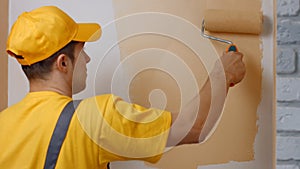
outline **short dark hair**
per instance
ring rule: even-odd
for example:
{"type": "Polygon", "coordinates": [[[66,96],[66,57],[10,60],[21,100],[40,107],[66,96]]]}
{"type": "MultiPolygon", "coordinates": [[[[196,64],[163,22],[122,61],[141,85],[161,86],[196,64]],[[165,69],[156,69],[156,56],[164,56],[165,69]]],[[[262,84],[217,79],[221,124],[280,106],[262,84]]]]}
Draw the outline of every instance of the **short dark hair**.
{"type": "Polygon", "coordinates": [[[74,61],[74,53],[75,45],[80,42],[72,41],[69,43],[64,47],[52,55],[48,58],[39,62],[33,64],[29,66],[30,65],[22,65],[22,69],[29,80],[36,79],[42,79],[46,80],[47,79],[47,75],[52,71],[52,67],[56,60],[59,55],[64,54],[68,56],[71,60],[73,63],[74,61]]]}

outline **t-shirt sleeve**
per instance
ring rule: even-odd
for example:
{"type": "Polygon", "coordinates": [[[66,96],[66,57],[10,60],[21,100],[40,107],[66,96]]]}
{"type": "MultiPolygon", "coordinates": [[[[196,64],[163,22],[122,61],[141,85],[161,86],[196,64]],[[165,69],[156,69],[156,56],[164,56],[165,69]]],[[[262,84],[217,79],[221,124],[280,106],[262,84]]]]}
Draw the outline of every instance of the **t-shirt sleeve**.
{"type": "MultiPolygon", "coordinates": [[[[97,108],[97,115],[93,115],[92,119],[87,119],[83,121],[88,121],[90,122],[85,122],[88,129],[89,134],[99,146],[99,160],[105,163],[106,162],[128,160],[141,160],[153,163],[157,162],[160,158],[165,148],[171,123],[171,113],[167,111],[153,108],[146,108],[139,105],[133,104],[126,102],[119,97],[112,95],[96,96],[92,102],[96,103],[91,111],[95,111],[97,108]],[[95,126],[97,127],[90,127],[95,126]]],[[[88,117],[84,116],[83,119],[88,117]]]]}

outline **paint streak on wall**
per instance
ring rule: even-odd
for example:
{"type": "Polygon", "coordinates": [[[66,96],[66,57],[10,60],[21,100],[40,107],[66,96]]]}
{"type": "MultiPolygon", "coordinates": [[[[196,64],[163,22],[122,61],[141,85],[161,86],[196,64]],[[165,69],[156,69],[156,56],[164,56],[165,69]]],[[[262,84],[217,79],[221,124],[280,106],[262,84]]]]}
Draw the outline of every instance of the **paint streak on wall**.
{"type": "MultiPolygon", "coordinates": [[[[241,83],[230,90],[225,105],[222,118],[215,131],[208,140],[200,144],[180,146],[172,149],[166,153],[158,163],[153,167],[168,169],[197,168],[198,165],[202,165],[226,163],[230,161],[249,161],[254,159],[254,142],[257,131],[257,110],[261,97],[261,88],[262,70],[261,66],[262,52],[260,48],[261,41],[259,36],[252,35],[232,34],[212,34],[233,41],[238,45],[239,49],[244,55],[244,60],[246,64],[247,72],[245,79],[241,83]]],[[[155,0],[148,1],[144,0],[133,0],[121,1],[113,0],[115,11],[115,17],[118,18],[140,12],[160,12],[172,14],[185,19],[189,22],[200,28],[205,9],[238,9],[245,10],[250,9],[259,11],[261,8],[261,0],[207,0],[194,0],[182,1],[167,0],[163,1],[155,0]]],[[[201,87],[207,75],[207,70],[204,65],[198,57],[189,47],[178,40],[171,37],[148,33],[141,35],[134,35],[121,41],[119,45],[122,59],[128,59],[132,55],[137,55],[141,50],[146,49],[153,48],[166,50],[180,57],[191,70],[196,78],[199,87],[201,87]]],[[[134,77],[129,90],[131,101],[146,106],[150,106],[148,99],[149,92],[158,88],[164,91],[167,99],[167,104],[166,109],[170,111],[178,111],[180,108],[180,88],[171,74],[155,69],[149,69],[140,72],[134,77]]],[[[140,25],[147,24],[142,22],[136,23],[132,22],[126,26],[116,23],[118,35],[122,37],[123,30],[127,30],[140,25]]],[[[217,42],[211,42],[219,55],[225,50],[227,44],[217,42]]],[[[183,27],[168,29],[178,29],[182,34],[186,33],[183,27]]],[[[138,62],[134,62],[130,66],[137,67],[142,63],[138,62]]],[[[200,35],[195,35],[195,38],[201,38],[200,35]]],[[[212,51],[210,55],[216,55],[212,51]]],[[[178,65],[178,69],[182,68],[178,65]]]]}

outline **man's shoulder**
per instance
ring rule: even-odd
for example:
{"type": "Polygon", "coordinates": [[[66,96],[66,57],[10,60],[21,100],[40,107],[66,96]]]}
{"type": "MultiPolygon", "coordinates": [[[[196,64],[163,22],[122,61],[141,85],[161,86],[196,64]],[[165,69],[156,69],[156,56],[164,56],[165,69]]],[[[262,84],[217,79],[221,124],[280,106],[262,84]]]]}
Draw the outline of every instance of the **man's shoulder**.
{"type": "Polygon", "coordinates": [[[81,103],[79,104],[79,108],[82,107],[86,107],[84,108],[91,107],[97,106],[97,107],[101,106],[108,107],[106,106],[110,105],[114,103],[114,100],[121,98],[117,96],[116,96],[113,94],[100,94],[102,95],[97,95],[92,97],[86,98],[81,100],[81,103]]]}
{"type": "Polygon", "coordinates": [[[113,102],[117,100],[120,101],[118,100],[122,100],[124,99],[119,96],[114,94],[100,94],[102,95],[98,95],[90,97],[83,99],[82,100],[82,101],[87,102],[95,101],[99,102],[108,101],[113,101],[113,102]]]}

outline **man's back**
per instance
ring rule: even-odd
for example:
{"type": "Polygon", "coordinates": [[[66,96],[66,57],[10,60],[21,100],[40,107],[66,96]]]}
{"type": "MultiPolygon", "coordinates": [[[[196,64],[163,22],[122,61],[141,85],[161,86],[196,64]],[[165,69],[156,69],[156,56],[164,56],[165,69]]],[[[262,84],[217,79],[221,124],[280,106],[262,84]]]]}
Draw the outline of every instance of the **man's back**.
{"type": "MultiPolygon", "coordinates": [[[[170,117],[170,113],[155,109],[147,109],[137,105],[132,105],[113,95],[107,94],[85,99],[80,103],[73,116],[65,139],[60,152],[57,163],[56,168],[71,168],[75,169],[96,168],[105,169],[109,162],[120,160],[138,159],[150,162],[156,162],[159,158],[166,144],[169,126],[171,122],[170,117]],[[152,120],[146,123],[144,122],[133,121],[133,119],[145,121],[152,120]],[[152,130],[155,126],[156,130],[152,130]]],[[[0,168],[43,168],[49,143],[57,121],[62,110],[72,98],[53,92],[31,92],[20,102],[12,106],[0,113],[0,168]]]]}
{"type": "MultiPolygon", "coordinates": [[[[0,154],[0,160],[1,168],[43,168],[49,143],[58,118],[65,105],[71,100],[71,98],[52,92],[31,92],[22,101],[12,106],[0,113],[0,139],[0,145],[1,149],[0,154]]],[[[97,145],[92,142],[77,123],[73,116],[69,130],[65,141],[62,147],[61,152],[62,156],[59,157],[58,161],[57,168],[87,168],[91,167],[94,168],[99,165],[97,160],[98,152],[97,145]],[[89,149],[86,148],[88,145],[89,149]]]]}

